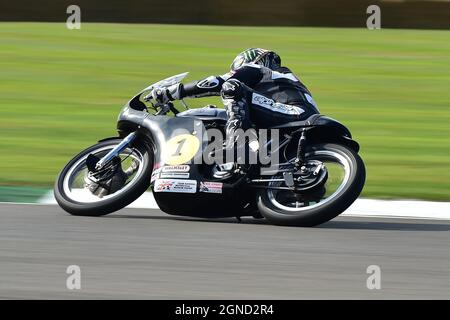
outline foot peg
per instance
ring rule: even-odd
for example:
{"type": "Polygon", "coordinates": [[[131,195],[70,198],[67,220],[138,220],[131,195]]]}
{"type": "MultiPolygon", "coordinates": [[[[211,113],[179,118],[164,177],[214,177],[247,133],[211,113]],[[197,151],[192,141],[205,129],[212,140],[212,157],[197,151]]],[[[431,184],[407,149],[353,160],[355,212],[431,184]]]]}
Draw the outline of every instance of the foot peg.
{"type": "Polygon", "coordinates": [[[234,169],[235,165],[233,162],[227,162],[229,163],[219,164],[218,166],[220,171],[225,171],[230,172],[234,169]]]}
{"type": "Polygon", "coordinates": [[[222,164],[220,164],[216,165],[213,171],[213,176],[216,178],[221,179],[225,179],[230,177],[233,176],[235,169],[236,169],[235,164],[236,163],[230,162],[222,164]]]}

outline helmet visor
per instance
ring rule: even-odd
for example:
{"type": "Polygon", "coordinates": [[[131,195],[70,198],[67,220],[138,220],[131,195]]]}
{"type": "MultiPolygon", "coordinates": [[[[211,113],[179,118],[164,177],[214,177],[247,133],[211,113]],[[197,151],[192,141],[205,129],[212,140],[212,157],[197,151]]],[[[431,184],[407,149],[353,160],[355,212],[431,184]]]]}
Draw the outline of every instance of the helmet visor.
{"type": "Polygon", "coordinates": [[[245,59],[243,55],[238,55],[233,61],[230,67],[232,71],[234,71],[241,67],[244,63],[245,61],[245,59]]]}

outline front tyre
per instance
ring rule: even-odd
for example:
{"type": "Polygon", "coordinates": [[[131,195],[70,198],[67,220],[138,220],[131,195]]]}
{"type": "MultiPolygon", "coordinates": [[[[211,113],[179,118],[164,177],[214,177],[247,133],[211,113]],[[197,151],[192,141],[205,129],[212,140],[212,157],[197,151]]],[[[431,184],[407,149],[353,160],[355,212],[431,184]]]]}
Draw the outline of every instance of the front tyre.
{"type": "Polygon", "coordinates": [[[84,150],[74,157],[63,169],[58,176],[54,188],[54,195],[57,202],[64,210],[73,215],[84,216],[98,216],[105,215],[123,208],[133,202],[149,188],[153,164],[153,150],[146,144],[137,142],[126,148],[116,157],[114,166],[110,167],[112,171],[101,173],[107,177],[96,184],[92,182],[92,175],[87,168],[86,160],[90,154],[100,158],[106,154],[122,141],[121,139],[111,139],[99,143],[84,150]]]}
{"type": "MultiPolygon", "coordinates": [[[[310,227],[318,225],[333,219],[347,209],[359,196],[363,188],[365,181],[365,167],[363,162],[359,155],[351,149],[342,145],[328,143],[326,144],[321,144],[310,147],[305,156],[306,161],[321,161],[328,169],[328,176],[326,184],[314,193],[310,194],[295,193],[295,192],[288,190],[263,189],[257,193],[257,203],[260,213],[270,222],[277,225],[284,225],[310,227]]],[[[284,187],[280,181],[275,187],[284,187]]]]}

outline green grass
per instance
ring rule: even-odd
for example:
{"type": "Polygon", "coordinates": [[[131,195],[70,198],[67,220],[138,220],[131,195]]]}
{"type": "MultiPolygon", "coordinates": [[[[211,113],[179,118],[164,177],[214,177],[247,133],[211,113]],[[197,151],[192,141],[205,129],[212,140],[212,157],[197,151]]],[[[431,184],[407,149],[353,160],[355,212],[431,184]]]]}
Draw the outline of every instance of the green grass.
{"type": "MultiPolygon", "coordinates": [[[[101,138],[115,135],[115,121],[121,106],[136,92],[150,83],[176,73],[191,71],[188,80],[226,72],[234,56],[244,48],[256,46],[271,48],[279,52],[285,63],[301,77],[313,93],[322,112],[347,124],[362,147],[361,154],[367,165],[368,177],[363,196],[387,198],[413,198],[450,200],[450,31],[388,30],[369,31],[365,29],[229,27],[156,25],[83,24],[81,30],[67,30],[64,23],[0,23],[0,185],[50,187],[59,169],[77,152],[101,138]]],[[[203,99],[192,102],[198,105],[212,101],[203,99]]]]}

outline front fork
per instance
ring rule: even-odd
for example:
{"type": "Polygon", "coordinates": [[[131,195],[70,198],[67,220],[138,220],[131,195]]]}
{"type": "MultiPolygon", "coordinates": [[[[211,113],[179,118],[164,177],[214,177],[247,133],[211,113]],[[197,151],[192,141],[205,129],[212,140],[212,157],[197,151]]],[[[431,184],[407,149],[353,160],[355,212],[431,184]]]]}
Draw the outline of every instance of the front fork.
{"type": "Polygon", "coordinates": [[[137,133],[133,132],[128,135],[115,147],[99,160],[95,165],[95,170],[100,170],[108,163],[114,158],[118,156],[131,142],[135,140],[137,133]]]}

